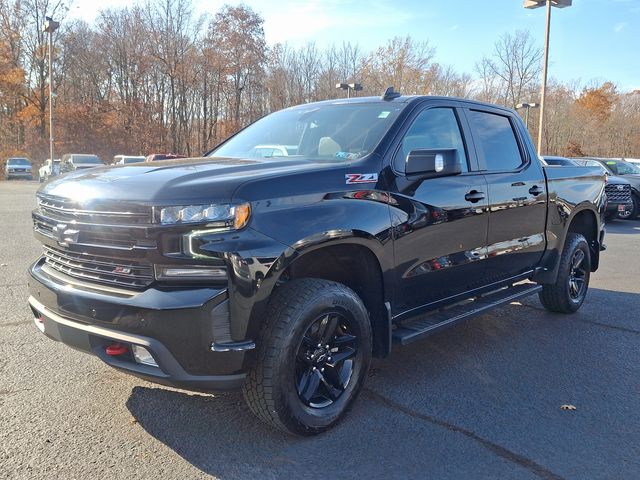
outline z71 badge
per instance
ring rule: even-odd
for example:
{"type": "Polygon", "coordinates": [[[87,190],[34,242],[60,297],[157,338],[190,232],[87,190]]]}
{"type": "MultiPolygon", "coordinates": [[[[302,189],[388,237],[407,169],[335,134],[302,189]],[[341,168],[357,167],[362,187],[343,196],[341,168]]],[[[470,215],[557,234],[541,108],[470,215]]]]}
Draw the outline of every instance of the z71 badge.
{"type": "Polygon", "coordinates": [[[372,183],[378,181],[378,173],[368,173],[366,174],[346,174],[345,176],[346,184],[351,184],[372,183]]]}

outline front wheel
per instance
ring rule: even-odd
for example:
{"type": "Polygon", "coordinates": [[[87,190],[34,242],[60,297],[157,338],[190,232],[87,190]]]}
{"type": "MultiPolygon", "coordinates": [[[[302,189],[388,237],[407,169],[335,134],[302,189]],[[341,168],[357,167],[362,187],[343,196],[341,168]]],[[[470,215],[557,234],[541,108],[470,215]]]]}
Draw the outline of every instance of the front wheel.
{"type": "Polygon", "coordinates": [[[630,208],[623,214],[619,214],[619,217],[623,219],[632,220],[637,218],[640,212],[640,199],[634,193],[632,196],[632,203],[630,208]]]}
{"type": "Polygon", "coordinates": [[[250,408],[257,417],[274,427],[286,432],[301,435],[311,435],[321,433],[336,424],[352,404],[362,387],[370,364],[372,346],[370,321],[367,311],[357,294],[342,284],[318,279],[299,279],[290,282],[278,288],[270,302],[267,318],[259,337],[256,365],[250,370],[244,389],[244,396],[250,408]]]}
{"type": "Polygon", "coordinates": [[[572,313],[578,310],[584,301],[588,288],[590,276],[590,249],[585,237],[576,233],[568,233],[560,261],[558,276],[555,284],[545,285],[539,295],[540,301],[547,310],[560,313],[572,313]]]}

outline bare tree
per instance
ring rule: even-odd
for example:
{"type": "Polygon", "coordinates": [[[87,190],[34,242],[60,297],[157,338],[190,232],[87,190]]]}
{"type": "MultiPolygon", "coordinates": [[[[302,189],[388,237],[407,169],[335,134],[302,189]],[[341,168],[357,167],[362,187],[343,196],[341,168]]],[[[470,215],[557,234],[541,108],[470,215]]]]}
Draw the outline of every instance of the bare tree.
{"type": "Polygon", "coordinates": [[[490,57],[483,57],[476,67],[482,81],[483,93],[489,101],[499,100],[500,102],[513,108],[519,103],[529,99],[536,89],[541,69],[542,50],[535,46],[535,42],[528,31],[517,30],[514,34],[503,34],[494,45],[494,51],[490,57]],[[495,94],[499,94],[499,98],[492,98],[495,94]]]}

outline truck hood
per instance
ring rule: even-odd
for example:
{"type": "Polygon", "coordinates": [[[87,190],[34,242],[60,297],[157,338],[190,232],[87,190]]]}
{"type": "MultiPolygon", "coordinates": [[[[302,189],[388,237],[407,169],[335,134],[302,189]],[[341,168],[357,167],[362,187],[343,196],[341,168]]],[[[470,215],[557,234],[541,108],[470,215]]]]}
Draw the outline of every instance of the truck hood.
{"type": "Polygon", "coordinates": [[[249,159],[223,158],[192,158],[175,160],[100,167],[72,172],[44,185],[38,192],[82,202],[98,199],[156,204],[195,204],[204,202],[229,201],[237,187],[241,184],[256,177],[280,176],[290,173],[337,167],[338,162],[317,162],[301,159],[249,159]]]}
{"type": "Polygon", "coordinates": [[[640,175],[636,174],[631,174],[627,175],[620,176],[617,178],[621,178],[632,185],[636,190],[640,190],[640,175]]]}
{"type": "Polygon", "coordinates": [[[631,183],[626,178],[628,177],[624,177],[612,175],[608,175],[607,178],[607,183],[614,184],[626,184],[624,185],[631,183]]]}

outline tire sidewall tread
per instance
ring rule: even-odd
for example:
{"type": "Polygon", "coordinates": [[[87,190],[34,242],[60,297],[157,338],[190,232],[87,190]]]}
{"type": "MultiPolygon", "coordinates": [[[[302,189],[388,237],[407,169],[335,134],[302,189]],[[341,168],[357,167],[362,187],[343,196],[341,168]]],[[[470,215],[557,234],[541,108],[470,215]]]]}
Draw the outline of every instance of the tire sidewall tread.
{"type": "Polygon", "coordinates": [[[337,282],[310,278],[292,280],[277,289],[273,294],[258,338],[256,362],[249,372],[243,391],[248,406],[260,419],[284,432],[305,435],[321,433],[335,424],[351,406],[361,388],[367,373],[371,357],[371,328],[367,311],[358,295],[347,287],[337,282]],[[361,366],[352,374],[357,376],[333,405],[317,410],[304,406],[298,397],[291,374],[291,359],[295,356],[300,340],[317,313],[330,307],[342,310],[353,318],[361,332],[358,336],[358,348],[364,356],[361,366]]]}
{"type": "Polygon", "coordinates": [[[583,235],[571,232],[567,234],[561,257],[557,279],[555,284],[551,284],[543,285],[543,289],[539,294],[540,301],[547,310],[558,313],[574,313],[580,308],[586,297],[588,290],[590,276],[591,258],[589,246],[587,241],[583,235]],[[578,249],[582,249],[586,254],[584,267],[586,272],[585,280],[586,284],[584,293],[578,301],[574,301],[569,294],[569,276],[571,272],[571,261],[575,252],[578,249]]]}

